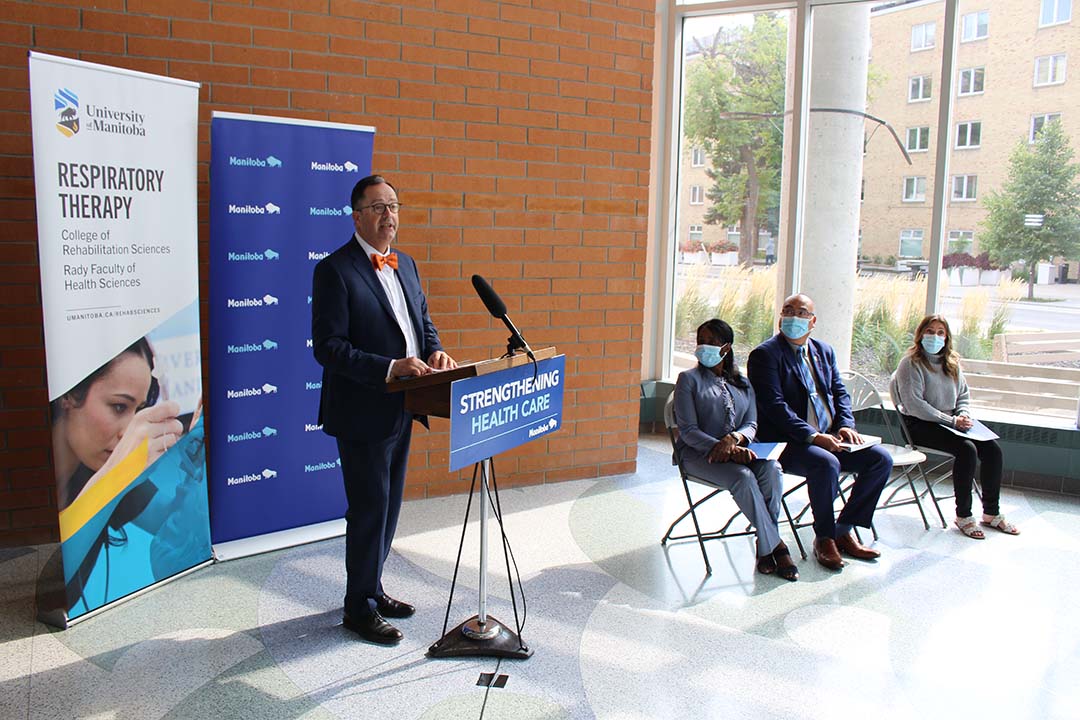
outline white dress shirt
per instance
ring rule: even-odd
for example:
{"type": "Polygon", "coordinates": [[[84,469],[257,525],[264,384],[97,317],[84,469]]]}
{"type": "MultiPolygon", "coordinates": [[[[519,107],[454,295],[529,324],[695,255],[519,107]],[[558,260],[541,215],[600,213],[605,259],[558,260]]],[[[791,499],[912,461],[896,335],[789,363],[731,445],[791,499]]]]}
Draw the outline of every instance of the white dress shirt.
{"type": "MultiPolygon", "coordinates": [[[[410,319],[407,305],[402,286],[397,276],[397,271],[388,265],[383,265],[381,269],[375,270],[376,275],[385,291],[397,322],[401,330],[406,343],[406,350],[405,357],[418,357],[419,343],[414,327],[410,319]]],[[[372,254],[386,255],[390,252],[389,247],[386,253],[380,253],[360,237],[358,233],[353,233],[356,239],[370,263],[372,254]]],[[[388,369],[387,378],[392,376],[395,359],[391,363],[388,369]]]]}

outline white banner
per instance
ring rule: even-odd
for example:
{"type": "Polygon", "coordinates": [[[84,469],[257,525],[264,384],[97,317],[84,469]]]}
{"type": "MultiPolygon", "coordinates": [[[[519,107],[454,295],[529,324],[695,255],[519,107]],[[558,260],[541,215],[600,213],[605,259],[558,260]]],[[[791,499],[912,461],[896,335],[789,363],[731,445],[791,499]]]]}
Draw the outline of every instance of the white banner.
{"type": "Polygon", "coordinates": [[[31,52],[29,64],[39,251],[46,354],[65,599],[40,609],[42,618],[60,626],[207,561],[210,551],[203,425],[198,293],[197,180],[198,84],[31,52]]]}
{"type": "Polygon", "coordinates": [[[50,401],[56,399],[130,345],[198,298],[196,166],[198,84],[36,53],[30,53],[31,102],[39,247],[50,401]]]}

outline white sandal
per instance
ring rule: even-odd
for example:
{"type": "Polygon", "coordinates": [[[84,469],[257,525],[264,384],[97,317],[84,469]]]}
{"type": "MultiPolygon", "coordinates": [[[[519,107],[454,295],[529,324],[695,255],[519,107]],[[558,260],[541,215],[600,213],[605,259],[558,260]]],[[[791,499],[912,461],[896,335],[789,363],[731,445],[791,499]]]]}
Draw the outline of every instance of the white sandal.
{"type": "Polygon", "coordinates": [[[963,517],[955,517],[955,524],[962,534],[970,538],[980,540],[985,539],[985,535],[981,529],[979,529],[973,516],[963,517]]]}
{"type": "Polygon", "coordinates": [[[999,514],[995,516],[984,514],[981,524],[986,527],[994,528],[1006,534],[1013,535],[1019,535],[1020,531],[1016,526],[1008,522],[1003,514],[999,514]]]}

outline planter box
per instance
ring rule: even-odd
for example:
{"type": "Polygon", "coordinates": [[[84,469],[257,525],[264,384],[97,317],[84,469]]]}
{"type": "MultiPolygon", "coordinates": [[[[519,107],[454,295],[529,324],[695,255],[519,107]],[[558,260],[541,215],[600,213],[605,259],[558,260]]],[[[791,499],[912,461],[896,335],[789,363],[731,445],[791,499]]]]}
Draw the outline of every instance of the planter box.
{"type": "Polygon", "coordinates": [[[996,286],[1000,282],[1002,274],[1000,270],[982,270],[980,273],[979,285],[989,285],[996,286]]]}
{"type": "Polygon", "coordinates": [[[731,252],[715,253],[710,253],[710,260],[712,265],[717,266],[735,266],[738,262],[738,251],[729,251],[731,252]]]}
{"type": "Polygon", "coordinates": [[[973,267],[960,267],[962,284],[964,286],[977,286],[980,282],[980,269],[973,267]]]}
{"type": "Polygon", "coordinates": [[[693,264],[704,263],[708,261],[707,253],[703,251],[691,252],[680,252],[680,262],[686,264],[693,264]]]}
{"type": "Polygon", "coordinates": [[[954,286],[958,286],[962,285],[960,269],[956,267],[947,269],[950,284],[954,286]]]}

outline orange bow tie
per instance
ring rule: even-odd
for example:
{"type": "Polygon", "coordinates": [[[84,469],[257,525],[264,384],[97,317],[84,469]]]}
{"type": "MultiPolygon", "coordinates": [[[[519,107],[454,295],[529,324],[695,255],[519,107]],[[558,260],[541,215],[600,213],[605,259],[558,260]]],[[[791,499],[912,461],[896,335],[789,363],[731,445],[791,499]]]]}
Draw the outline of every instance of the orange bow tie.
{"type": "Polygon", "coordinates": [[[374,252],[371,256],[373,266],[377,272],[387,265],[396,270],[398,267],[398,257],[396,253],[392,252],[384,256],[374,252]]]}

